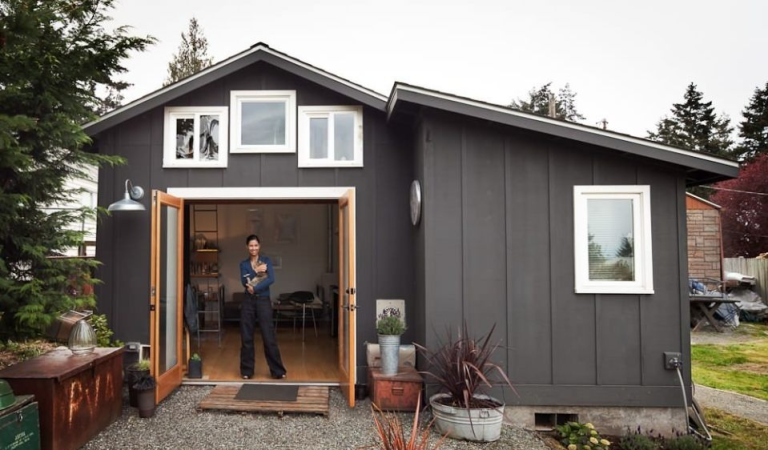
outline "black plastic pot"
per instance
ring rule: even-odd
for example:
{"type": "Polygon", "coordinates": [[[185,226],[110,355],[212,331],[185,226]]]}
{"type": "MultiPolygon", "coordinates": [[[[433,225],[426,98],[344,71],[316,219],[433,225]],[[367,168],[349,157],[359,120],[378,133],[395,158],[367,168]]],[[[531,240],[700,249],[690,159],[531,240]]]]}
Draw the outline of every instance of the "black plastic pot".
{"type": "Polygon", "coordinates": [[[202,360],[194,360],[190,359],[188,363],[188,369],[187,378],[202,378],[202,360]]]}
{"type": "Polygon", "coordinates": [[[155,392],[156,388],[154,387],[150,389],[136,389],[135,392],[136,392],[137,404],[139,412],[139,417],[144,418],[149,418],[153,417],[156,408],[155,399],[155,392]]]}
{"type": "Polygon", "coordinates": [[[139,405],[137,403],[136,392],[133,387],[136,382],[141,378],[149,375],[149,370],[139,370],[135,368],[129,367],[125,369],[125,383],[127,383],[129,388],[129,405],[132,407],[136,407],[139,405]]]}

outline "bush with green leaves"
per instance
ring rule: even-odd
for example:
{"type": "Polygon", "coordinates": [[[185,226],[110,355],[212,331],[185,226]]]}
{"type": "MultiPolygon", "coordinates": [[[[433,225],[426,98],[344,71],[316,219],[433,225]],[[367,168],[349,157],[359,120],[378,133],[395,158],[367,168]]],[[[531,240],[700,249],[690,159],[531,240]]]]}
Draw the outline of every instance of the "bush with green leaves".
{"type": "Polygon", "coordinates": [[[659,440],[648,434],[644,434],[639,427],[633,432],[629,432],[620,438],[619,443],[619,448],[623,450],[660,450],[661,448],[659,440]]]}
{"type": "Polygon", "coordinates": [[[200,361],[201,359],[200,355],[197,353],[195,353],[191,355],[190,360],[193,361],[200,361]]]}
{"type": "Polygon", "coordinates": [[[405,332],[406,328],[401,316],[402,314],[398,308],[386,308],[379,314],[376,326],[377,332],[380,335],[401,335],[405,332]]]}
{"type": "Polygon", "coordinates": [[[674,438],[666,440],[663,449],[666,450],[704,450],[708,449],[708,445],[702,440],[692,435],[679,435],[674,438]]]}
{"type": "Polygon", "coordinates": [[[611,444],[609,441],[601,437],[599,433],[591,423],[582,424],[577,422],[567,422],[566,424],[555,427],[561,437],[560,442],[565,446],[567,450],[608,450],[611,444]]]}
{"type": "Polygon", "coordinates": [[[104,314],[98,315],[94,314],[90,318],[91,325],[96,335],[98,347],[121,347],[125,344],[118,340],[112,340],[111,337],[114,333],[109,327],[106,315],[104,314]]]}

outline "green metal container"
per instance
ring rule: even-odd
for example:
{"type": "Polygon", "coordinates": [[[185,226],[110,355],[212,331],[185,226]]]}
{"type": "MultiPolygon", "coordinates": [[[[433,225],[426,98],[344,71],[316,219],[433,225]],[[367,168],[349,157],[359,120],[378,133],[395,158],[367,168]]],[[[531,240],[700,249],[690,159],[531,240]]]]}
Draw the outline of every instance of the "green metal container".
{"type": "Polygon", "coordinates": [[[15,397],[9,383],[5,380],[0,380],[0,411],[14,405],[16,401],[15,397]]]}
{"type": "Polygon", "coordinates": [[[34,395],[18,395],[15,402],[11,407],[0,410],[0,448],[7,450],[39,450],[41,444],[40,437],[38,403],[34,401],[34,395]]]}

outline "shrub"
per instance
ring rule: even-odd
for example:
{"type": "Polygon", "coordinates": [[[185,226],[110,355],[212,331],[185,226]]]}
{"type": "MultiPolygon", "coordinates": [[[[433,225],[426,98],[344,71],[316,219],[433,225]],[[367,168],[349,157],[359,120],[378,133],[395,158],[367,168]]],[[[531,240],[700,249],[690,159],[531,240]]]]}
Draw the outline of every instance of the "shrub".
{"type": "Polygon", "coordinates": [[[97,315],[95,314],[90,317],[90,322],[97,338],[97,347],[122,347],[123,343],[118,340],[111,340],[111,337],[114,333],[109,327],[106,315],[105,314],[97,315]]]}
{"type": "Polygon", "coordinates": [[[601,437],[598,432],[591,423],[581,424],[577,422],[569,422],[556,428],[561,436],[561,443],[565,446],[567,450],[606,450],[610,448],[611,443],[607,440],[601,437]]]}
{"type": "Polygon", "coordinates": [[[642,433],[639,427],[636,431],[629,433],[629,432],[620,438],[619,443],[619,447],[623,450],[660,450],[660,444],[652,436],[642,433]]]}
{"type": "Polygon", "coordinates": [[[385,308],[379,316],[376,327],[378,335],[402,335],[406,329],[405,325],[401,317],[401,311],[397,308],[385,308]]]}
{"type": "Polygon", "coordinates": [[[452,405],[463,409],[478,408],[494,408],[499,406],[496,402],[476,398],[475,395],[483,393],[484,389],[492,387],[491,374],[495,372],[503,380],[504,384],[513,389],[511,382],[502,367],[492,362],[491,358],[495,352],[499,348],[499,344],[491,344],[491,337],[495,328],[495,324],[487,335],[478,339],[470,337],[466,321],[463,325],[463,331],[458,332],[458,337],[454,339],[450,330],[446,341],[435,350],[428,349],[416,343],[416,348],[422,353],[430,369],[422,373],[434,380],[438,386],[440,392],[450,394],[452,405]]]}
{"type": "Polygon", "coordinates": [[[709,447],[701,440],[692,435],[680,435],[671,439],[667,439],[664,448],[666,450],[705,450],[709,447]]]}
{"type": "Polygon", "coordinates": [[[200,361],[201,359],[201,358],[198,353],[194,353],[190,358],[191,361],[200,361]]]}

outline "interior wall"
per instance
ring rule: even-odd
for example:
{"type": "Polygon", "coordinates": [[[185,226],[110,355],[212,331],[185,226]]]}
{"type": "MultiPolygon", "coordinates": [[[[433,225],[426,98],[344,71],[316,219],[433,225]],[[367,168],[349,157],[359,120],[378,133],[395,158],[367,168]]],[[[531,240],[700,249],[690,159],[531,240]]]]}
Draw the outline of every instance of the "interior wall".
{"type": "Polygon", "coordinates": [[[281,293],[302,290],[313,291],[328,267],[328,205],[317,204],[236,204],[236,205],[218,205],[219,255],[219,270],[221,274],[220,280],[226,288],[226,301],[230,300],[234,292],[239,292],[243,290],[239,272],[239,262],[248,257],[245,241],[246,237],[252,233],[258,235],[261,241],[261,254],[270,257],[275,265],[277,256],[282,260],[282,268],[275,268],[275,282],[270,288],[273,301],[281,293]],[[290,224],[295,220],[295,234],[290,231],[290,224]],[[258,224],[253,218],[262,218],[258,224]],[[280,223],[284,224],[283,230],[280,229],[280,223]]]}

